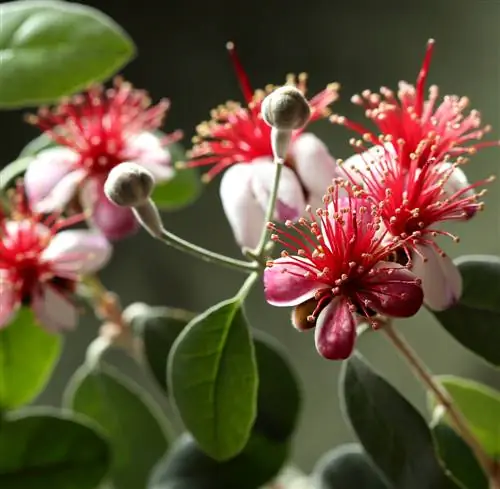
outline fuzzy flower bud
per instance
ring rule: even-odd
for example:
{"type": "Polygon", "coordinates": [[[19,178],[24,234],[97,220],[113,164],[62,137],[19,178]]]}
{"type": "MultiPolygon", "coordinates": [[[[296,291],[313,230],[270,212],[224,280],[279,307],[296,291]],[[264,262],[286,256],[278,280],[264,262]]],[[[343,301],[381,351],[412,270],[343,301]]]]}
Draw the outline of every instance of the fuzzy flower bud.
{"type": "Polygon", "coordinates": [[[301,91],[293,86],[286,85],[275,90],[266,97],[262,103],[261,112],[263,120],[272,127],[271,136],[271,144],[275,160],[282,164],[286,158],[293,131],[300,129],[306,125],[311,115],[311,111],[308,103],[301,91]]]}
{"type": "Polygon", "coordinates": [[[142,166],[131,162],[126,162],[118,165],[111,170],[106,180],[104,187],[104,191],[108,199],[116,205],[122,207],[137,207],[145,204],[148,200],[154,188],[155,183],[153,175],[146,169],[142,166]]]}

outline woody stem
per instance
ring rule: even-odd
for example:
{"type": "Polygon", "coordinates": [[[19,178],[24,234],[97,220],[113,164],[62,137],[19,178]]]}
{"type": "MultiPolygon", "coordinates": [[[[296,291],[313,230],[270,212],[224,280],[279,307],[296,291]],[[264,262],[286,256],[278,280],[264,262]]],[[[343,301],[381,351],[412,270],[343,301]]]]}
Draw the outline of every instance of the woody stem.
{"type": "Polygon", "coordinates": [[[408,363],[418,379],[435,397],[437,401],[446,411],[453,423],[455,428],[474,453],[477,459],[490,479],[491,483],[491,489],[498,488],[498,477],[496,465],[493,460],[489,457],[480,444],[471,430],[466,419],[454,403],[453,400],[444,387],[434,379],[432,375],[418,355],[404,338],[387,321],[382,329],[390,341],[408,363]]]}

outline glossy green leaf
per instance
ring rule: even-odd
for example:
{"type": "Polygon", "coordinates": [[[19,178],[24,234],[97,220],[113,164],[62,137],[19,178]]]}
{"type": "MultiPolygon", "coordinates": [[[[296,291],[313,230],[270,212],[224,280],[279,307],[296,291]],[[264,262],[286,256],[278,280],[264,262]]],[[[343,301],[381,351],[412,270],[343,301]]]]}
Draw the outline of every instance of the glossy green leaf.
{"type": "MultiPolygon", "coordinates": [[[[162,184],[158,184],[153,192],[152,199],[159,208],[165,210],[170,210],[179,209],[188,205],[195,201],[200,194],[201,190],[201,182],[198,172],[192,168],[175,169],[175,175],[172,179],[162,184]]],[[[167,146],[172,158],[172,164],[175,168],[175,164],[183,160],[185,155],[183,147],[179,143],[174,143],[167,146]]],[[[161,137],[163,135],[157,131],[157,135],[161,137]]]]}
{"type": "Polygon", "coordinates": [[[12,323],[0,331],[0,408],[5,410],[16,408],[30,402],[43,388],[47,382],[59,358],[62,344],[61,336],[46,332],[43,327],[36,323],[33,313],[29,308],[22,308],[12,323]]]}
{"type": "Polygon", "coordinates": [[[14,108],[53,102],[61,97],[82,89],[91,82],[105,80],[131,59],[134,54],[134,45],[123,29],[107,16],[94,8],[69,2],[42,0],[8,2],[0,5],[0,16],[2,20],[2,27],[0,31],[0,59],[2,60],[0,74],[0,107],[14,108]]]}
{"type": "Polygon", "coordinates": [[[465,347],[492,364],[500,366],[500,313],[500,258],[486,255],[471,255],[460,257],[455,261],[463,277],[463,293],[459,303],[444,311],[434,313],[441,324],[453,337],[465,347]]]}
{"type": "MultiPolygon", "coordinates": [[[[500,458],[500,393],[484,385],[474,381],[453,376],[437,376],[436,380],[442,384],[467,420],[474,434],[485,450],[492,458],[500,458]]],[[[428,395],[429,408],[433,411],[436,406],[436,402],[432,394],[428,395]]],[[[448,416],[445,416],[444,421],[450,422],[448,416]]]]}
{"type": "Polygon", "coordinates": [[[51,412],[44,410],[34,409],[23,413],[12,414],[3,421],[0,430],[0,488],[8,489],[95,489],[105,477],[109,469],[111,455],[110,450],[104,438],[91,424],[79,417],[65,413],[51,412]]]}
{"type": "Polygon", "coordinates": [[[15,179],[23,175],[26,170],[32,159],[31,157],[24,157],[16,160],[10,163],[0,170],[0,191],[5,190],[11,186],[15,181],[15,179]]]}
{"type": "Polygon", "coordinates": [[[259,376],[257,413],[254,429],[269,438],[276,441],[284,441],[290,438],[295,430],[299,417],[301,405],[301,393],[299,380],[279,343],[269,336],[261,332],[254,332],[254,344],[259,376]]]}
{"type": "Polygon", "coordinates": [[[387,479],[398,489],[458,489],[456,483],[446,476],[436,456],[431,434],[424,419],[412,405],[393,387],[372,369],[359,353],[354,353],[343,365],[340,381],[340,392],[344,413],[365,450],[387,479]]]}
{"type": "Polygon", "coordinates": [[[432,427],[432,431],[439,456],[443,464],[460,486],[464,489],[488,489],[489,487],[487,478],[469,446],[465,443],[453,429],[445,424],[439,423],[432,427]]]}
{"type": "Polygon", "coordinates": [[[174,445],[171,451],[158,465],[153,473],[147,489],[257,489],[275,477],[283,465],[288,455],[288,444],[273,442],[257,434],[253,434],[243,451],[235,457],[224,462],[219,462],[211,458],[202,450],[190,435],[184,434],[174,445]]]}
{"type": "Polygon", "coordinates": [[[136,489],[144,486],[153,467],[163,455],[169,446],[169,434],[162,414],[147,392],[130,379],[125,378],[116,370],[108,366],[102,366],[92,371],[83,365],[75,374],[69,384],[65,396],[65,405],[74,411],[83,414],[97,423],[107,436],[113,449],[114,458],[111,473],[111,479],[116,487],[122,489],[136,489]]]}
{"type": "Polygon", "coordinates": [[[379,471],[374,465],[359,444],[355,443],[351,443],[337,447],[324,455],[318,462],[313,470],[312,477],[317,489],[342,489],[346,488],[365,489],[394,489],[384,479],[383,475],[379,471]]]}
{"type": "Polygon", "coordinates": [[[22,158],[36,155],[43,150],[58,146],[53,139],[49,137],[47,133],[43,133],[31,141],[24,147],[19,156],[19,158],[22,158]]]}
{"type": "Polygon", "coordinates": [[[169,358],[169,387],[186,428],[192,433],[201,447],[212,457],[218,460],[224,460],[234,457],[243,449],[248,440],[256,415],[258,379],[254,348],[247,323],[241,307],[241,299],[235,298],[219,303],[197,317],[188,325],[177,339],[169,358]]]}
{"type": "Polygon", "coordinates": [[[151,307],[144,305],[139,313],[134,315],[131,321],[131,325],[134,330],[142,339],[144,347],[144,352],[147,363],[156,380],[163,389],[167,392],[167,362],[170,351],[176,339],[189,322],[196,316],[194,314],[183,310],[166,307],[151,307]]]}

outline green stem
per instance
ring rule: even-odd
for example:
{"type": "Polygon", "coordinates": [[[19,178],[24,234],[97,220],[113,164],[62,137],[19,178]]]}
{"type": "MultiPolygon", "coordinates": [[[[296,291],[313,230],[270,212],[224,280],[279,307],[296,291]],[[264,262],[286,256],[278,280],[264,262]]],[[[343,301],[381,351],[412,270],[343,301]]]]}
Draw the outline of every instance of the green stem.
{"type": "Polygon", "coordinates": [[[257,271],[255,271],[247,278],[241,287],[237,294],[237,297],[243,302],[246,298],[251,289],[261,274],[257,271]]]}
{"type": "Polygon", "coordinates": [[[187,253],[197,257],[205,261],[218,264],[225,267],[241,271],[247,273],[255,272],[258,268],[256,264],[247,262],[242,260],[234,259],[221,254],[216,253],[191,243],[164,229],[162,229],[162,236],[157,238],[164,243],[176,249],[187,253]]]}

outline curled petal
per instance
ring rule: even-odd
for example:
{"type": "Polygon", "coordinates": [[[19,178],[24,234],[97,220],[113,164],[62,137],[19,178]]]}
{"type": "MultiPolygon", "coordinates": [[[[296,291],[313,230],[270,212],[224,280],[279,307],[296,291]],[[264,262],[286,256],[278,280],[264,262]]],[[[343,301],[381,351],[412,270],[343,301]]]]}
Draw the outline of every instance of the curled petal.
{"type": "MultiPolygon", "coordinates": [[[[48,198],[57,186],[64,181],[65,177],[73,171],[79,161],[79,155],[75,152],[67,148],[58,147],[48,149],[40,152],[29,165],[24,176],[24,183],[27,195],[31,205],[36,208],[40,202],[48,198]]],[[[62,190],[58,190],[60,195],[62,190]]],[[[65,201],[61,206],[65,206],[65,201]]]]}
{"type": "Polygon", "coordinates": [[[76,307],[63,295],[51,286],[46,285],[40,288],[33,296],[32,303],[32,307],[36,317],[46,330],[56,333],[61,331],[74,329],[77,323],[78,315],[76,307]]]}
{"type": "MultiPolygon", "coordinates": [[[[325,144],[317,137],[313,134],[309,133],[304,133],[296,138],[292,144],[290,152],[294,160],[295,169],[303,185],[309,193],[322,196],[325,192],[326,187],[331,184],[332,180],[340,175],[337,174],[337,166],[335,160],[330,154],[325,144]]],[[[321,203],[314,207],[318,207],[321,203]]]]}
{"type": "Polygon", "coordinates": [[[322,356],[330,360],[342,360],[348,358],[353,351],[356,337],[356,323],[347,301],[342,298],[336,298],[327,305],[319,315],[316,323],[315,336],[315,342],[317,350],[322,356]]]}
{"type": "Polygon", "coordinates": [[[85,186],[81,194],[82,205],[90,214],[89,220],[92,225],[99,229],[106,238],[110,240],[117,240],[122,239],[136,232],[140,226],[133,214],[130,208],[119,207],[110,202],[104,194],[102,181],[96,180],[91,180],[85,186]]]}
{"type": "MultiPolygon", "coordinates": [[[[464,172],[459,167],[455,167],[449,177],[445,182],[443,186],[443,190],[446,198],[450,198],[460,191],[460,198],[469,198],[474,196],[475,192],[473,188],[468,188],[470,185],[464,172]]],[[[465,220],[472,218],[476,214],[477,210],[476,205],[472,205],[469,207],[465,207],[466,216],[465,220]]],[[[453,165],[448,162],[444,162],[439,164],[436,170],[440,172],[447,172],[453,165]]]]}
{"type": "Polygon", "coordinates": [[[14,316],[17,311],[19,305],[17,301],[15,291],[12,285],[8,280],[4,271],[0,269],[0,329],[8,325],[11,320],[14,316]]]}
{"type": "Polygon", "coordinates": [[[451,259],[447,256],[441,256],[433,247],[418,245],[418,252],[427,260],[425,261],[416,253],[414,253],[412,271],[415,275],[421,279],[424,296],[424,303],[431,309],[437,311],[445,310],[459,301],[462,291],[462,278],[458,269],[451,259]]]}
{"type": "Polygon", "coordinates": [[[149,132],[142,132],[136,136],[130,137],[127,141],[127,145],[124,151],[123,159],[132,161],[147,168],[153,175],[157,183],[167,181],[173,177],[174,173],[171,163],[171,153],[162,144],[161,139],[149,132]]]}
{"type": "MultiPolygon", "coordinates": [[[[284,166],[282,169],[278,192],[274,218],[279,221],[294,220],[298,219],[303,212],[306,205],[303,192],[298,178],[290,168],[284,166]]],[[[267,208],[274,180],[275,170],[275,164],[266,158],[261,158],[253,161],[250,166],[252,173],[251,185],[254,196],[264,212],[267,208]]]]}
{"type": "MultiPolygon", "coordinates": [[[[290,258],[279,258],[274,261],[272,266],[266,268],[264,272],[264,289],[267,302],[272,305],[281,307],[290,306],[296,306],[305,302],[314,297],[315,292],[326,287],[314,278],[306,278],[305,273],[305,268],[293,263],[290,258]]],[[[305,266],[307,267],[307,263],[304,259],[305,266]]]]}
{"type": "Polygon", "coordinates": [[[406,268],[396,263],[388,262],[380,262],[374,269],[375,273],[369,277],[363,290],[359,291],[358,296],[361,303],[366,307],[383,315],[395,317],[409,317],[415,315],[423,304],[423,293],[420,282],[414,274],[406,268]]]}
{"type": "Polygon", "coordinates": [[[220,197],[225,214],[233,231],[236,240],[240,246],[244,247],[253,248],[257,246],[264,222],[265,212],[255,197],[252,191],[252,170],[250,164],[236,164],[228,169],[224,174],[221,181],[220,190],[220,197]]]}
{"type": "Polygon", "coordinates": [[[102,268],[108,261],[111,256],[112,248],[107,239],[99,231],[77,230],[67,230],[56,234],[42,254],[42,258],[47,261],[51,261],[53,270],[63,276],[69,272],[75,272],[84,274],[93,273],[102,268]]]}

